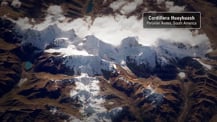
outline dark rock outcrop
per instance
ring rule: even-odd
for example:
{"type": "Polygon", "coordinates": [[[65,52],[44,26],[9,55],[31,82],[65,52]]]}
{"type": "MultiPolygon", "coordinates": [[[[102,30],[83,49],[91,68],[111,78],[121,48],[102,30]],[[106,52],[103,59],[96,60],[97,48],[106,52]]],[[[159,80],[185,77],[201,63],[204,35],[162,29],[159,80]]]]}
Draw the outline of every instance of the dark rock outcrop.
{"type": "Polygon", "coordinates": [[[45,53],[38,57],[35,63],[35,67],[34,71],[39,72],[48,72],[54,74],[64,74],[73,75],[74,73],[73,69],[71,69],[65,66],[63,62],[65,60],[61,57],[56,56],[56,54],[49,54],[45,53]]]}
{"type": "Polygon", "coordinates": [[[0,96],[2,96],[11,90],[16,86],[19,81],[21,77],[21,63],[19,59],[16,55],[9,53],[1,53],[0,58],[0,89],[1,87],[0,92],[0,96]]]}

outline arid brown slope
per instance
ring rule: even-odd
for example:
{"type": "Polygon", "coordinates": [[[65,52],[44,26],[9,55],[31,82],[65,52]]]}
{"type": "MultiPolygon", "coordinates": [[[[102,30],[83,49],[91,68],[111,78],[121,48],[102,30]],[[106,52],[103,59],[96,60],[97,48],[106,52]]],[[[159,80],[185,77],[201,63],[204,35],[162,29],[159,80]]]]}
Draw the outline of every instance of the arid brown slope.
{"type": "Polygon", "coordinates": [[[186,3],[190,11],[196,11],[201,12],[201,18],[202,16],[201,23],[202,23],[201,26],[203,30],[208,36],[212,44],[212,46],[215,50],[217,47],[217,10],[217,6],[211,2],[210,2],[207,0],[184,0],[184,3],[186,3]]]}
{"type": "Polygon", "coordinates": [[[203,62],[205,62],[213,67],[211,70],[209,70],[205,68],[199,63],[194,60],[185,58],[180,62],[184,62],[179,64],[184,65],[184,69],[188,75],[188,77],[187,82],[184,82],[184,86],[187,87],[187,92],[185,97],[186,99],[185,104],[186,102],[186,110],[182,110],[184,111],[186,116],[182,116],[182,118],[179,118],[180,122],[183,121],[199,121],[204,122],[209,121],[212,117],[216,116],[217,111],[216,106],[217,108],[217,94],[216,90],[217,86],[216,63],[217,64],[216,60],[203,60],[203,62]]]}
{"type": "Polygon", "coordinates": [[[80,116],[78,112],[79,105],[75,101],[65,102],[61,102],[67,99],[70,99],[69,95],[70,91],[75,86],[74,83],[67,79],[72,79],[72,77],[61,75],[54,75],[47,73],[38,73],[30,74],[32,73],[23,72],[22,76],[27,79],[26,81],[18,85],[14,89],[3,96],[0,101],[1,108],[0,111],[0,116],[1,120],[6,121],[17,121],[17,122],[26,120],[27,121],[41,121],[39,120],[48,121],[59,121],[68,120],[72,115],[79,118],[80,116]],[[52,112],[52,110],[58,110],[58,112],[52,112]],[[52,78],[54,80],[49,80],[52,78]]]}
{"type": "Polygon", "coordinates": [[[111,79],[113,87],[123,92],[129,97],[134,99],[134,105],[137,107],[133,108],[140,112],[138,112],[141,120],[144,121],[175,121],[178,116],[182,106],[182,92],[181,94],[182,88],[181,84],[178,80],[170,81],[163,81],[158,78],[153,76],[154,77],[147,78],[149,79],[138,78],[128,73],[129,71],[124,70],[123,68],[119,67],[120,73],[120,75],[111,79]]]}

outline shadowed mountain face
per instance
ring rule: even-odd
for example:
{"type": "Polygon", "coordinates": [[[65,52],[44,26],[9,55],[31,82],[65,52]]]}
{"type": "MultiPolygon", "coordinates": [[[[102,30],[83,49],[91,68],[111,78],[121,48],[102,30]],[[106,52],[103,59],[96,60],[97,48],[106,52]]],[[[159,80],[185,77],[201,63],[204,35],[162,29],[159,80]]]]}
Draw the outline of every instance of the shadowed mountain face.
{"type": "Polygon", "coordinates": [[[16,43],[20,42],[17,40],[19,39],[13,39],[16,35],[13,29],[14,24],[13,24],[9,21],[1,19],[0,20],[1,21],[0,28],[1,37],[0,39],[1,43],[1,47],[0,51],[1,55],[0,61],[1,60],[1,71],[0,75],[1,79],[0,87],[1,85],[0,96],[1,96],[10,91],[19,81],[20,80],[22,71],[21,66],[21,62],[19,58],[14,54],[10,51],[17,47],[16,43]]]}
{"type": "MultiPolygon", "coordinates": [[[[163,47],[163,43],[157,47],[153,48],[141,45],[133,38],[127,38],[123,40],[121,45],[116,47],[101,41],[93,36],[87,36],[86,40],[82,40],[72,31],[67,32],[73,36],[73,41],[62,38],[53,39],[49,38],[51,41],[40,43],[46,49],[42,49],[33,43],[22,43],[24,39],[22,33],[17,32],[15,24],[9,20],[1,17],[0,21],[0,120],[4,122],[41,121],[83,121],[93,122],[97,121],[132,122],[176,122],[216,122],[217,114],[217,52],[214,50],[206,54],[205,57],[194,57],[191,55],[183,55],[169,50],[178,48],[182,51],[190,49],[192,50],[203,49],[201,45],[193,47],[179,43],[163,47]],[[67,53],[75,55],[65,55],[57,51],[63,49],[69,46],[71,46],[67,53]]],[[[100,15],[114,14],[116,12],[121,14],[121,10],[114,11],[108,6],[115,1],[109,0],[105,1],[79,0],[55,0],[37,1],[19,0],[22,4],[19,8],[9,5],[13,2],[8,1],[8,6],[2,5],[0,8],[0,15],[2,16],[8,12],[8,17],[15,19],[26,16],[35,19],[34,25],[43,21],[47,13],[45,12],[50,5],[61,5],[64,12],[64,16],[69,17],[72,21],[77,18],[87,15],[94,17],[100,15]]],[[[162,2],[159,6],[155,2],[146,1],[134,10],[126,16],[136,15],[141,11],[143,7],[148,5],[150,10],[156,10],[163,11],[166,9],[162,2]]],[[[174,5],[184,5],[187,3],[189,8],[193,8],[196,10],[201,10],[198,4],[206,6],[210,5],[214,6],[215,2],[209,1],[204,1],[194,2],[177,0],[174,5]]],[[[203,27],[205,33],[214,32],[215,28],[210,28],[210,23],[203,27]]],[[[211,39],[212,46],[215,47],[214,39],[215,35],[207,34],[211,39]]],[[[47,29],[52,31],[51,35],[56,33],[60,34],[60,31],[53,31],[51,27],[47,29]]],[[[211,12],[207,16],[214,17],[216,12],[211,12]]],[[[28,35],[28,37],[33,37],[36,35],[28,35]]],[[[207,19],[211,21],[210,17],[202,19],[207,19]]],[[[29,30],[30,33],[35,30],[29,30]]]]}

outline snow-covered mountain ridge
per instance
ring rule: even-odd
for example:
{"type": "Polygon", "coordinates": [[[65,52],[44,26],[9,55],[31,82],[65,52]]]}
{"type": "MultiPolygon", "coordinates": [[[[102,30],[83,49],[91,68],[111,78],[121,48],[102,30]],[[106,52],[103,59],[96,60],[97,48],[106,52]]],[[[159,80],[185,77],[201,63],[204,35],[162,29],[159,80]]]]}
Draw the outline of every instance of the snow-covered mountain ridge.
{"type": "MultiPolygon", "coordinates": [[[[128,8],[126,3],[123,3],[124,7],[120,10],[122,14],[118,13],[111,15],[96,16],[95,18],[91,18],[91,16],[86,16],[69,21],[67,19],[64,15],[61,6],[55,5],[47,7],[47,14],[44,21],[38,24],[31,24],[29,18],[21,18],[17,20],[12,20],[17,26],[17,31],[22,37],[22,44],[30,43],[34,46],[48,53],[60,53],[64,60],[62,63],[73,70],[76,74],[85,73],[92,75],[102,74],[102,70],[109,71],[115,70],[114,64],[125,66],[134,65],[138,67],[142,64],[145,69],[154,70],[156,66],[167,65],[172,63],[176,63],[179,59],[186,57],[204,57],[206,53],[211,50],[209,40],[206,34],[202,34],[197,30],[192,31],[188,29],[144,29],[142,25],[142,18],[138,19],[134,14],[128,17],[122,13],[126,9],[128,8]]],[[[136,6],[142,4],[142,1],[138,0],[133,2],[136,6]]],[[[117,11],[111,3],[112,11],[117,11]]],[[[168,0],[164,3],[169,5],[168,0]]],[[[184,8],[179,10],[184,12],[184,8]]],[[[122,3],[121,1],[117,1],[117,3],[122,3]]],[[[170,3],[172,7],[174,5],[170,3]]]]}
{"type": "Polygon", "coordinates": [[[85,38],[82,38],[77,35],[73,29],[68,31],[61,30],[57,25],[51,25],[41,31],[32,29],[22,30],[18,30],[23,36],[23,44],[28,43],[32,43],[32,45],[37,47],[43,50],[48,53],[60,53],[63,58],[63,64],[75,71],[75,74],[86,73],[92,76],[102,74],[102,70],[109,71],[115,71],[115,64],[126,66],[130,63],[138,66],[143,64],[147,69],[152,70],[158,65],[165,65],[173,63],[185,57],[204,57],[207,52],[211,50],[208,42],[202,41],[196,45],[192,45],[188,43],[182,42],[173,42],[170,40],[163,40],[163,39],[156,41],[154,45],[147,46],[140,44],[140,40],[136,37],[127,37],[122,40],[121,41],[120,45],[113,45],[103,41],[92,35],[85,36],[85,38]]]}

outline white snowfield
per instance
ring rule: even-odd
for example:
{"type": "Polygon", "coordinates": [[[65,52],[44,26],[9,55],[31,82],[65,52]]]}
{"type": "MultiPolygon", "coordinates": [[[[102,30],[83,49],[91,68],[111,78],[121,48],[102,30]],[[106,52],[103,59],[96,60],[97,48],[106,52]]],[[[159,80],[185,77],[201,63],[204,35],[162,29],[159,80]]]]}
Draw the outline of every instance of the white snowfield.
{"type": "Polygon", "coordinates": [[[212,66],[204,63],[198,58],[194,58],[194,60],[198,61],[203,67],[209,70],[213,69],[212,68],[212,66]]]}
{"type": "MultiPolygon", "coordinates": [[[[103,104],[105,101],[105,100],[102,96],[98,95],[100,94],[99,80],[98,82],[97,78],[88,76],[88,74],[84,74],[84,73],[80,76],[76,77],[75,82],[76,85],[75,90],[71,91],[70,96],[71,94],[71,97],[78,100],[82,103],[82,107],[80,110],[81,113],[85,116],[87,117],[82,120],[82,121],[89,122],[93,122],[97,120],[99,121],[103,121],[108,122],[112,120],[112,118],[118,115],[118,113],[122,111],[122,107],[117,107],[110,110],[108,110],[105,108],[104,108],[103,104]]],[[[79,121],[81,120],[76,120],[79,121]]]]}
{"type": "Polygon", "coordinates": [[[186,76],[187,75],[183,72],[181,72],[177,75],[182,79],[184,79],[186,76]]]}

